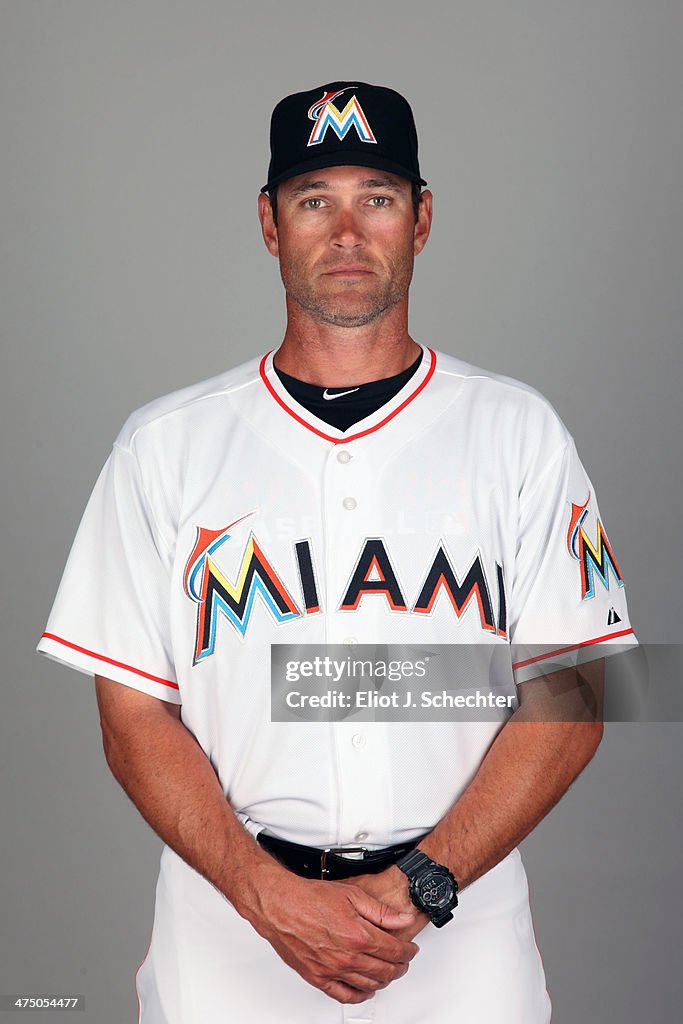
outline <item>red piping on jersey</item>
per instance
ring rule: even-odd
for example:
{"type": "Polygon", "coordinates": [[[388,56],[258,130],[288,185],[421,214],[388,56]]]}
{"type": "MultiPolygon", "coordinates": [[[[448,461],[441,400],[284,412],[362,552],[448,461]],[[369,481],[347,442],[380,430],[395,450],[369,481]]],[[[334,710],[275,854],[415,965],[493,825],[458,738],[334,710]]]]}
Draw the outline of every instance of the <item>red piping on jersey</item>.
{"type": "Polygon", "coordinates": [[[378,430],[405,408],[427,385],[434,373],[436,366],[436,355],[431,349],[426,348],[430,355],[430,367],[423,381],[394,411],[390,413],[375,426],[351,435],[345,435],[339,438],[332,437],[319,430],[296,413],[280,398],[265,374],[265,364],[268,357],[271,353],[267,352],[262,358],[259,368],[260,375],[270,394],[285,411],[302,425],[323,439],[334,444],[345,444],[378,430]]]}
{"type": "Polygon", "coordinates": [[[518,669],[554,656],[605,641],[630,634],[635,631],[631,628],[627,629],[573,645],[560,648],[517,663],[513,663],[513,669],[518,669]]]}
{"type": "Polygon", "coordinates": [[[88,655],[113,666],[121,668],[150,680],[170,687],[179,690],[179,686],[173,682],[151,674],[144,671],[89,650],[50,633],[43,633],[41,637],[54,641],[81,653],[88,655]]]}

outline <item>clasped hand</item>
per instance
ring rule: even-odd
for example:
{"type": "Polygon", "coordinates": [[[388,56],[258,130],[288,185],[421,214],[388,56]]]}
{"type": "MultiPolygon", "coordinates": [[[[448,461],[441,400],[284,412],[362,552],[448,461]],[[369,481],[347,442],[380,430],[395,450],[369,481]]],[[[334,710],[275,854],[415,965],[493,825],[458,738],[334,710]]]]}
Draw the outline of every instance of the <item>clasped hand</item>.
{"type": "Polygon", "coordinates": [[[428,921],[426,915],[419,913],[408,898],[405,877],[397,868],[390,868],[376,875],[365,875],[337,882],[303,879],[288,871],[278,872],[274,883],[260,889],[258,914],[249,914],[252,924],[261,935],[269,941],[280,957],[306,981],[340,1003],[361,1003],[405,974],[411,961],[420,948],[411,940],[428,921]]]}

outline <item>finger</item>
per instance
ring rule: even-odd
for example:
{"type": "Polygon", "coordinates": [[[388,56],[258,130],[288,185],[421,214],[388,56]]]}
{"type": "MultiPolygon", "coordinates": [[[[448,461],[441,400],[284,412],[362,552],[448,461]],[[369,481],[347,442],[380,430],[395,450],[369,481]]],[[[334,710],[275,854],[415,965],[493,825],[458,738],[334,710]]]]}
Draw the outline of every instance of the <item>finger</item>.
{"type": "Polygon", "coordinates": [[[386,988],[390,981],[382,981],[365,975],[352,972],[344,975],[344,983],[350,985],[355,989],[364,992],[366,996],[371,996],[377,991],[386,988]]]}
{"type": "Polygon", "coordinates": [[[398,964],[389,964],[370,957],[360,956],[354,963],[353,968],[346,969],[341,977],[345,983],[360,989],[376,990],[384,988],[405,975],[409,969],[409,965],[404,963],[398,964]]]}
{"type": "Polygon", "coordinates": [[[350,895],[354,906],[358,913],[374,925],[380,928],[399,928],[406,927],[413,922],[414,916],[410,913],[396,910],[385,903],[360,890],[351,890],[350,895]]]}
{"type": "Polygon", "coordinates": [[[341,1003],[348,1004],[358,1004],[374,997],[374,991],[362,990],[351,986],[340,980],[331,980],[320,986],[321,990],[327,995],[341,1003]]]}
{"type": "Polygon", "coordinates": [[[368,923],[367,928],[366,940],[361,951],[379,959],[392,963],[409,963],[419,951],[419,946],[414,942],[406,939],[402,939],[368,923]]]}

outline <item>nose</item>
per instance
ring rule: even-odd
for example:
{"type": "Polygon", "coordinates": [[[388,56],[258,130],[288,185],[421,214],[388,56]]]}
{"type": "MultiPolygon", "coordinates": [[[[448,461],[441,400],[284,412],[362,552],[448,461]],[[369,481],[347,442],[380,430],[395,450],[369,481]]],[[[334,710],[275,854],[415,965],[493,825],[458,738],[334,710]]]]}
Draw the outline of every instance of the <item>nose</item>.
{"type": "Polygon", "coordinates": [[[331,241],[332,246],[338,249],[344,249],[355,248],[363,245],[365,240],[360,217],[352,207],[340,207],[336,214],[332,228],[331,241]]]}

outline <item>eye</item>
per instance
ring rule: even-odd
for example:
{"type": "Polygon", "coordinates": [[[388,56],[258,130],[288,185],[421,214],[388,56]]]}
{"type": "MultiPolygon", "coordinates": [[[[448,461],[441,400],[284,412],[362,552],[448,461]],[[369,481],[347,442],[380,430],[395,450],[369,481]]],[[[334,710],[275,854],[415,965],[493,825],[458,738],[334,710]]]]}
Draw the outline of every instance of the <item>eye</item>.
{"type": "Polygon", "coordinates": [[[321,198],[317,197],[313,197],[304,201],[303,206],[309,209],[320,209],[323,202],[321,198]],[[320,205],[312,205],[314,204],[322,204],[320,205]]]}
{"type": "Polygon", "coordinates": [[[389,205],[390,201],[389,197],[383,196],[373,196],[370,200],[371,205],[375,206],[377,208],[383,208],[389,205]]]}

